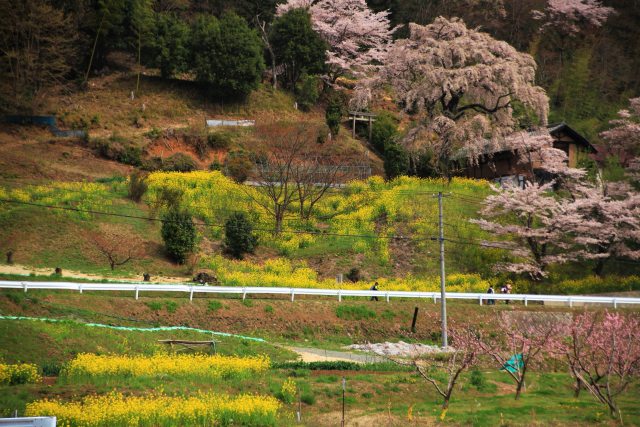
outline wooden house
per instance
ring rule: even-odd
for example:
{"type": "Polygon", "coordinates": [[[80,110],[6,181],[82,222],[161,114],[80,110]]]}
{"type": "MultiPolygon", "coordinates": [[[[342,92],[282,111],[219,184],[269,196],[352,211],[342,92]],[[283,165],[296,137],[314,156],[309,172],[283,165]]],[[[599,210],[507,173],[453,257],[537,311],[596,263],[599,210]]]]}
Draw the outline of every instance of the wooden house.
{"type": "MultiPolygon", "coordinates": [[[[477,164],[462,167],[459,175],[473,178],[500,181],[511,181],[515,183],[521,183],[526,179],[531,179],[531,165],[524,165],[518,161],[518,153],[511,150],[488,148],[479,158],[477,164]]],[[[592,155],[597,152],[596,148],[585,138],[564,122],[559,124],[551,125],[547,128],[554,141],[552,146],[565,152],[568,157],[568,165],[576,168],[582,155],[592,155]]],[[[533,169],[535,174],[538,165],[534,164],[533,169]]]]}

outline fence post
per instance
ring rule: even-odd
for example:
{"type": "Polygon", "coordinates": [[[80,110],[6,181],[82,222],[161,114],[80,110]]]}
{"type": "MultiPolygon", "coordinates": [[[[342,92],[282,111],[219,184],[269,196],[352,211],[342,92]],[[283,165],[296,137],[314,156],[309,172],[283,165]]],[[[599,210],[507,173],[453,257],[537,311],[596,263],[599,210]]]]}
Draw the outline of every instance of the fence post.
{"type": "Polygon", "coordinates": [[[138,300],[139,296],[139,288],[137,285],[135,288],[135,299],[138,300]]]}
{"type": "Polygon", "coordinates": [[[524,306],[528,306],[528,300],[526,296],[524,298],[524,306]]]}
{"type": "Polygon", "coordinates": [[[243,287],[242,289],[243,291],[243,298],[242,296],[243,302],[246,298],[246,288],[243,287]]]}
{"type": "Polygon", "coordinates": [[[83,287],[81,282],[79,285],[79,293],[82,294],[83,292],[83,287]]]}
{"type": "Polygon", "coordinates": [[[568,298],[569,306],[571,309],[573,306],[573,302],[571,297],[568,298]]]}
{"type": "Polygon", "coordinates": [[[338,301],[341,302],[341,295],[342,297],[341,293],[341,290],[339,290],[338,293],[338,301]]]}
{"type": "Polygon", "coordinates": [[[479,299],[479,305],[482,306],[483,304],[483,296],[480,296],[479,299]]]}
{"type": "Polygon", "coordinates": [[[615,298],[613,298],[613,305],[614,309],[617,309],[617,299],[615,298]]]}
{"type": "Polygon", "coordinates": [[[25,293],[27,292],[27,288],[28,286],[27,282],[22,282],[23,288],[25,293]]]}
{"type": "Polygon", "coordinates": [[[294,300],[294,290],[292,287],[291,292],[291,302],[295,301],[294,300]]]}
{"type": "Polygon", "coordinates": [[[386,302],[389,303],[390,301],[389,293],[387,291],[386,296],[386,302]]]}
{"type": "Polygon", "coordinates": [[[193,298],[193,292],[194,294],[193,286],[194,285],[190,286],[190,302],[192,302],[193,298]]]}

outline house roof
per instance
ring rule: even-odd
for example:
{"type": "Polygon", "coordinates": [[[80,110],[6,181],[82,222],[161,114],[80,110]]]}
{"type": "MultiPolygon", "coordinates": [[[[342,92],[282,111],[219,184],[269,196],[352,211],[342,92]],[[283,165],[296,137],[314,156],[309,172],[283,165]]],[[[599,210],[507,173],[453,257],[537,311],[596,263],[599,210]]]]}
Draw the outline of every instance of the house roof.
{"type": "Polygon", "coordinates": [[[561,123],[549,125],[548,128],[549,133],[553,136],[555,136],[561,133],[564,133],[571,137],[577,144],[586,148],[595,153],[598,151],[587,139],[572,128],[564,122],[559,122],[561,123]]]}
{"type": "MultiPolygon", "coordinates": [[[[547,130],[552,137],[557,137],[562,133],[564,133],[571,137],[577,144],[595,153],[597,152],[597,149],[584,137],[565,123],[564,121],[560,123],[547,126],[547,130]]],[[[479,152],[480,155],[495,155],[499,153],[514,151],[508,147],[506,142],[498,142],[487,140],[486,143],[479,152]]],[[[462,148],[454,154],[453,159],[458,160],[467,157],[467,148],[462,148]]],[[[530,134],[535,135],[542,132],[540,131],[531,131],[530,134]]]]}

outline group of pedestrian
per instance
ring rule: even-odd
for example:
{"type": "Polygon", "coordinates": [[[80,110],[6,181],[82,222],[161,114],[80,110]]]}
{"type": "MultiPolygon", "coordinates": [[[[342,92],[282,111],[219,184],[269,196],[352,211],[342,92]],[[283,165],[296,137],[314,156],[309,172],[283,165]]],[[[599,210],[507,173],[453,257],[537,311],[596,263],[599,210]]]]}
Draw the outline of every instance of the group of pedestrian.
{"type": "MultiPolygon", "coordinates": [[[[504,284],[503,284],[500,289],[500,293],[505,294],[511,294],[512,288],[512,284],[508,282],[504,284]]],[[[489,287],[487,291],[488,294],[495,294],[495,290],[492,283],[489,287]]],[[[488,305],[495,305],[495,299],[488,299],[487,302],[488,305]]],[[[509,304],[511,300],[505,300],[505,304],[509,304]]]]}

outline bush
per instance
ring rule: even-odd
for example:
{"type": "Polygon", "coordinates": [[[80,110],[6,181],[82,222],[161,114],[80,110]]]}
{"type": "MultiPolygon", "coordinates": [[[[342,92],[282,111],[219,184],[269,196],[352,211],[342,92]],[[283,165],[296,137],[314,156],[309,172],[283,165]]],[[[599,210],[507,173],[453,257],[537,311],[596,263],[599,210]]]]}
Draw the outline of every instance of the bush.
{"type": "Polygon", "coordinates": [[[128,189],[128,197],[132,200],[136,202],[140,202],[142,198],[148,189],[148,185],[146,181],[146,176],[138,172],[134,172],[129,176],[128,189]]]}
{"type": "Polygon", "coordinates": [[[19,384],[36,383],[42,380],[37,366],[29,363],[13,364],[6,364],[0,363],[0,384],[17,385],[19,384]]]}
{"type": "Polygon", "coordinates": [[[319,92],[318,88],[319,84],[319,78],[316,76],[309,76],[305,74],[300,79],[300,81],[296,87],[297,97],[296,95],[296,100],[300,109],[304,111],[308,111],[318,102],[319,96],[319,92]]]}
{"type": "Polygon", "coordinates": [[[353,268],[349,269],[351,270],[346,274],[346,278],[350,281],[354,283],[360,281],[361,279],[361,273],[359,268],[353,268]]]}
{"type": "Polygon", "coordinates": [[[149,308],[150,310],[154,311],[158,311],[162,309],[163,305],[163,303],[159,301],[150,301],[145,303],[149,308]]]}
{"type": "Polygon", "coordinates": [[[243,150],[230,151],[224,161],[223,173],[238,183],[242,183],[247,180],[254,167],[254,164],[249,154],[243,150]]]}
{"type": "Polygon", "coordinates": [[[175,313],[178,307],[178,305],[176,302],[172,301],[166,301],[165,304],[166,309],[168,313],[175,313]]]}
{"type": "Polygon", "coordinates": [[[376,313],[366,307],[359,305],[339,305],[335,311],[336,317],[347,320],[355,320],[372,319],[376,317],[376,313]]]}
{"type": "Polygon", "coordinates": [[[274,308],[270,305],[266,305],[264,308],[265,313],[266,313],[270,314],[274,312],[274,308]]]}
{"type": "Polygon", "coordinates": [[[371,143],[379,152],[383,153],[387,144],[394,143],[397,135],[397,119],[389,113],[385,112],[378,114],[372,125],[372,134],[371,143]]]}
{"type": "Polygon", "coordinates": [[[172,172],[189,172],[195,170],[197,167],[195,162],[193,158],[188,155],[181,153],[176,153],[163,161],[162,170],[172,172]]]}
{"type": "Polygon", "coordinates": [[[234,257],[234,258],[241,259],[245,253],[253,253],[255,248],[257,245],[257,238],[253,233],[253,226],[245,214],[241,212],[238,212],[231,215],[225,222],[225,237],[224,241],[225,251],[234,257]]]}
{"type": "Polygon", "coordinates": [[[207,135],[207,143],[210,148],[215,149],[226,149],[232,144],[233,140],[233,135],[227,132],[215,132],[207,135]]]}
{"type": "Polygon", "coordinates": [[[193,252],[196,247],[196,229],[190,213],[176,209],[173,209],[163,216],[162,223],[161,233],[167,252],[171,258],[180,264],[184,263],[188,256],[193,252]]]}
{"type": "Polygon", "coordinates": [[[315,404],[316,400],[316,399],[313,393],[309,392],[306,392],[302,393],[300,398],[301,402],[307,404],[307,405],[311,405],[315,404]]]}
{"type": "Polygon", "coordinates": [[[207,307],[208,311],[210,311],[214,312],[219,310],[223,308],[223,304],[220,301],[216,300],[211,300],[210,302],[209,300],[207,307]]]}
{"type": "Polygon", "coordinates": [[[90,141],[90,146],[94,148],[100,156],[109,160],[114,160],[126,164],[134,166],[140,166],[142,163],[142,151],[140,147],[134,145],[130,141],[114,135],[107,139],[94,139],[90,141]]]}
{"type": "Polygon", "coordinates": [[[345,109],[345,103],[343,97],[338,93],[333,93],[330,97],[328,103],[325,114],[326,123],[334,137],[338,135],[345,109]]]}
{"type": "Polygon", "coordinates": [[[471,385],[475,387],[478,391],[481,391],[485,389],[487,385],[487,383],[486,379],[483,374],[480,370],[476,368],[471,371],[470,380],[471,385]]]}
{"type": "Polygon", "coordinates": [[[210,164],[208,169],[211,171],[220,171],[222,170],[222,166],[218,160],[215,160],[210,164]]]}
{"type": "Polygon", "coordinates": [[[405,149],[397,143],[391,143],[386,145],[385,149],[384,168],[388,179],[390,180],[407,173],[409,162],[409,158],[405,149]]]}

